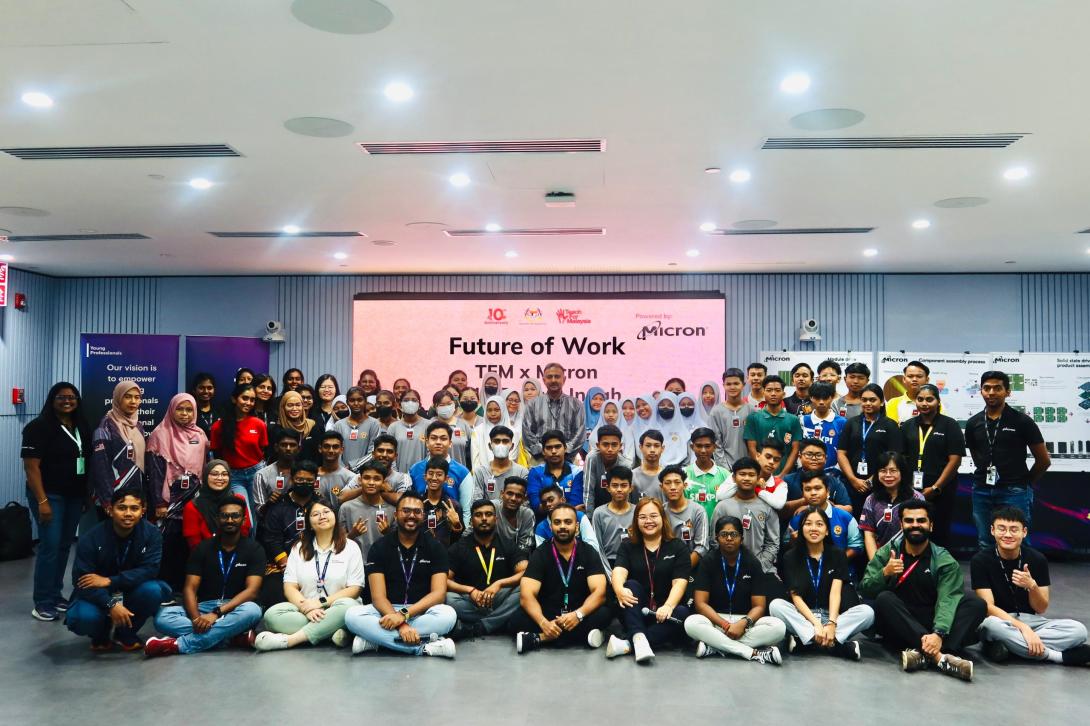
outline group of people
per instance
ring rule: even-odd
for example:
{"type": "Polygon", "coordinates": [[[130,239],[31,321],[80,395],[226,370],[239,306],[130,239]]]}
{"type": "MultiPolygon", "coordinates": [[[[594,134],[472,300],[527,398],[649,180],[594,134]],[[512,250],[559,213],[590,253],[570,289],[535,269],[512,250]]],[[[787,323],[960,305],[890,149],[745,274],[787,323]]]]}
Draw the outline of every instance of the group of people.
{"type": "Polygon", "coordinates": [[[697,656],[729,656],[778,665],[783,653],[826,653],[859,661],[858,636],[866,631],[900,650],[904,671],[929,668],[970,681],[973,667],[964,649],[980,640],[991,659],[1015,656],[1082,666],[1090,662],[1086,628],[1076,621],[1048,619],[1048,564],[1028,543],[1033,484],[1048,467],[1048,454],[1034,421],[1006,404],[1011,382],[1002,371],[988,371],[980,382],[985,408],[962,429],[942,412],[941,395],[919,361],[905,366],[905,394],[887,402],[864,364],[826,361],[815,372],[802,363],[792,371],[793,394],[760,364],[731,369],[693,394],[676,378],[656,393],[615,400],[592,388],[583,401],[565,393],[565,367],[549,363],[542,382],[527,380],[508,390],[492,375],[474,389],[457,370],[425,409],[420,394],[403,378],[386,390],[370,369],[344,395],[328,373],[309,387],[298,368],[284,373],[282,396],[269,376],[240,369],[226,408],[215,407],[215,380],[203,373],[170,402],[164,420],[147,436],[136,419],[143,393],[134,381],[118,382],[110,409],[93,432],[84,419],[78,388],[62,381],[51,388],[40,416],[25,428],[22,454],[40,539],[34,578],[34,617],[48,622],[64,617],[70,630],[90,637],[93,649],[143,650],[150,656],[197,652],[231,644],[267,652],[329,641],[358,653],[379,649],[453,658],[458,640],[503,632],[514,634],[517,653],[576,642],[648,663],[657,649],[695,640],[697,656]],[[967,448],[974,461],[973,514],[981,549],[971,563],[971,593],[948,546],[957,469],[967,448]],[[72,598],[63,597],[63,580],[78,521],[89,501],[102,521],[79,539],[72,571],[72,598]],[[162,635],[142,641],[136,633],[149,617],[162,635]]]}

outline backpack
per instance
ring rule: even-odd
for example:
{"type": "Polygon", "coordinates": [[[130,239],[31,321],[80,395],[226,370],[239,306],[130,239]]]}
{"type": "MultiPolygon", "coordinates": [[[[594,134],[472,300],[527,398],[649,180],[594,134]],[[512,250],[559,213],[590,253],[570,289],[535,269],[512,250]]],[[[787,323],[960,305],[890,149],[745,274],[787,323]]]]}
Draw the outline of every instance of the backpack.
{"type": "Polygon", "coordinates": [[[32,531],[30,509],[14,501],[10,501],[0,512],[0,561],[20,559],[28,557],[32,554],[32,531]]]}

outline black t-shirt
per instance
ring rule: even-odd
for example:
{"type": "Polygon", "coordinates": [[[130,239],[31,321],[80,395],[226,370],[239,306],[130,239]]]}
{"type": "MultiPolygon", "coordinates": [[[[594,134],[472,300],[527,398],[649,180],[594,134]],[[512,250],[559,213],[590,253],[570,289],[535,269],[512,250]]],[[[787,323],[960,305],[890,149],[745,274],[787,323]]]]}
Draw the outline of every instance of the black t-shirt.
{"type": "MultiPolygon", "coordinates": [[[[935,418],[929,433],[925,427],[922,433],[925,439],[922,461],[923,481],[924,487],[929,487],[938,479],[948,462],[951,455],[965,456],[965,438],[955,419],[939,413],[935,418]]],[[[916,470],[920,461],[919,455],[921,432],[921,422],[918,416],[903,422],[900,427],[904,448],[905,457],[911,469],[916,470]]]]}
{"type": "Polygon", "coordinates": [[[809,398],[800,398],[796,392],[783,400],[783,407],[790,413],[799,417],[812,412],[812,407],[809,398]]]}
{"type": "Polygon", "coordinates": [[[872,424],[868,424],[866,441],[864,446],[863,430],[864,414],[848,420],[838,440],[837,448],[846,452],[851,464],[852,473],[858,475],[857,463],[863,458],[864,448],[868,465],[868,479],[876,473],[878,457],[886,451],[902,452],[903,448],[901,433],[896,422],[884,415],[879,415],[872,424]]]}
{"type": "Polygon", "coordinates": [[[211,600],[229,600],[245,589],[247,576],[263,576],[266,563],[265,555],[262,547],[252,538],[241,537],[235,549],[231,552],[223,552],[220,548],[218,539],[214,537],[203,541],[190,553],[186,569],[187,575],[195,575],[201,577],[197,592],[197,598],[199,602],[211,600]],[[226,569],[228,573],[226,579],[223,573],[226,569]]]}
{"type": "Polygon", "coordinates": [[[642,543],[625,540],[621,541],[614,567],[620,567],[628,570],[628,578],[640,583],[653,597],[655,604],[653,608],[665,602],[670,592],[673,580],[680,579],[688,580],[691,573],[690,546],[685,542],[677,538],[662,542],[657,552],[653,553],[645,549],[642,543]]]}
{"type": "Polygon", "coordinates": [[[986,418],[986,412],[982,411],[968,419],[965,434],[965,440],[976,467],[974,478],[979,485],[985,483],[988,465],[994,464],[997,470],[999,486],[1028,486],[1029,469],[1026,463],[1029,447],[1044,442],[1043,436],[1037,424],[1027,415],[1006,404],[999,418],[996,422],[986,418]]]}
{"type": "Polygon", "coordinates": [[[709,592],[708,604],[718,613],[745,615],[752,607],[752,595],[765,596],[764,586],[765,576],[761,563],[749,552],[742,550],[735,566],[728,565],[719,550],[715,548],[704,556],[698,566],[693,589],[709,592]],[[733,596],[729,593],[727,581],[734,586],[733,596]]]}
{"type": "Polygon", "coordinates": [[[858,603],[858,599],[850,580],[850,572],[847,558],[843,550],[827,543],[820,560],[812,558],[804,545],[799,544],[792,548],[784,557],[785,585],[789,591],[799,595],[809,607],[827,609],[833,580],[840,580],[842,584],[839,612],[843,612],[858,603]],[[816,576],[820,578],[818,592],[814,592],[813,581],[816,576]]]}
{"type": "Polygon", "coordinates": [[[79,433],[72,431],[71,436],[59,421],[39,416],[27,424],[23,431],[21,457],[39,459],[43,487],[46,493],[67,496],[84,496],[88,493],[86,473],[77,475],[78,458],[84,458],[84,472],[92,435],[87,431],[79,433]],[[80,446],[76,444],[74,437],[79,438],[80,446]]]}
{"type": "Polygon", "coordinates": [[[1009,613],[1036,613],[1029,602],[1029,593],[1022,588],[1013,585],[1012,576],[1013,570],[1029,566],[1031,577],[1042,587],[1050,585],[1048,563],[1043,554],[1023,544],[1017,560],[1005,560],[1000,558],[995,548],[980,551],[972,558],[970,567],[971,585],[973,589],[990,589],[996,606],[1009,613]]]}
{"type": "Polygon", "coordinates": [[[458,519],[462,520],[462,512],[460,504],[449,495],[443,494],[438,504],[433,504],[430,500],[424,499],[424,513],[423,526],[425,530],[431,533],[433,537],[445,547],[457,542],[462,533],[453,533],[446,511],[449,508],[453,508],[458,514],[458,519]]]}
{"type": "Polygon", "coordinates": [[[510,549],[494,534],[491,547],[486,548],[478,544],[473,536],[464,537],[448,549],[449,567],[455,582],[481,590],[495,582],[512,576],[518,563],[528,559],[526,551],[510,549]],[[491,565],[491,578],[487,577],[486,570],[491,565]]]}
{"type": "Polygon", "coordinates": [[[408,550],[401,546],[397,532],[393,531],[384,536],[373,544],[368,552],[365,568],[367,575],[380,574],[384,576],[387,598],[390,603],[397,605],[415,603],[431,592],[431,577],[438,573],[447,574],[449,569],[447,553],[443,546],[432,537],[421,531],[414,546],[408,550]]]}
{"type": "Polygon", "coordinates": [[[934,608],[938,598],[938,593],[935,576],[931,571],[931,563],[932,553],[929,547],[917,558],[906,552],[891,551],[891,556],[903,555],[904,571],[894,581],[893,590],[906,605],[917,608],[934,608]]]}
{"type": "Polygon", "coordinates": [[[604,569],[598,552],[591,546],[578,539],[574,555],[574,562],[564,558],[557,553],[559,564],[554,556],[555,549],[551,542],[539,546],[530,557],[528,565],[523,577],[539,581],[542,585],[537,596],[538,601],[547,616],[561,612],[564,599],[565,589],[560,571],[562,567],[566,576],[571,569],[571,574],[567,590],[568,596],[568,611],[573,612],[583,604],[590,592],[588,578],[593,575],[604,575],[604,569]]]}

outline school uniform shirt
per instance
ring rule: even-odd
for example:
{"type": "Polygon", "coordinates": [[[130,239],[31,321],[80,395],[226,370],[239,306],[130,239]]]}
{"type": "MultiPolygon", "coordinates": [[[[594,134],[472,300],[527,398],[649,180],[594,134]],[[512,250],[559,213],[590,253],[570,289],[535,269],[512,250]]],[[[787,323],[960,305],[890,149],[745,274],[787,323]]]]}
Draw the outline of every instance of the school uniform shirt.
{"type": "Polygon", "coordinates": [[[425,498],[424,503],[424,511],[423,528],[445,547],[453,543],[462,536],[461,532],[455,533],[452,529],[446,514],[446,509],[454,509],[458,514],[458,519],[462,521],[462,510],[459,502],[453,499],[444,493],[436,504],[425,498]]]}
{"type": "Polygon", "coordinates": [[[288,556],[290,549],[305,528],[304,507],[298,505],[287,494],[278,501],[270,504],[264,510],[258,531],[258,540],[263,545],[269,564],[288,556]]]}
{"type": "Polygon", "coordinates": [[[547,486],[554,485],[559,486],[564,493],[565,501],[573,506],[580,506],[583,502],[583,487],[575,485],[577,475],[582,472],[581,467],[575,466],[565,461],[562,466],[561,474],[558,478],[550,472],[547,464],[541,464],[530,469],[527,478],[528,483],[527,492],[527,497],[532,509],[536,510],[540,508],[540,501],[541,493],[547,486]]]}
{"type": "Polygon", "coordinates": [[[292,547],[283,576],[283,582],[297,584],[304,598],[314,599],[331,595],[347,587],[356,586],[363,588],[365,581],[365,573],[362,555],[358,546],[352,539],[347,539],[341,552],[336,552],[332,547],[324,550],[315,547],[314,556],[309,560],[304,560],[301,553],[301,542],[292,547]],[[320,574],[322,579],[321,587],[319,583],[320,574]]]}
{"type": "Polygon", "coordinates": [[[338,512],[338,519],[347,532],[351,533],[353,527],[358,520],[362,520],[366,525],[366,530],[361,535],[351,537],[359,547],[362,557],[366,558],[370,548],[378,539],[384,536],[378,525],[379,519],[383,517],[390,524],[391,528],[396,526],[395,517],[395,507],[380,499],[381,504],[375,505],[367,503],[361,495],[342,504],[338,512]]]}
{"type": "Polygon", "coordinates": [[[475,467],[470,476],[461,486],[472,486],[472,502],[483,498],[492,499],[498,499],[504,488],[504,484],[509,477],[518,477],[526,479],[529,473],[528,468],[512,463],[509,469],[499,474],[492,473],[491,465],[484,465],[475,467]]]}
{"type": "Polygon", "coordinates": [[[398,533],[394,531],[384,536],[371,546],[365,566],[368,575],[381,574],[384,580],[387,598],[394,605],[408,605],[417,602],[431,592],[431,576],[441,573],[447,575],[450,568],[446,548],[433,537],[421,531],[412,547],[404,548],[398,540],[398,533]]]}
{"type": "Polygon", "coordinates": [[[504,543],[507,548],[529,551],[535,546],[534,531],[536,521],[533,513],[525,504],[519,507],[516,513],[514,526],[508,522],[503,509],[503,505],[500,499],[494,497],[493,502],[497,511],[495,536],[504,543]]]}
{"type": "Polygon", "coordinates": [[[986,474],[989,466],[995,465],[998,476],[997,486],[1003,487],[1016,486],[1027,486],[1029,482],[1029,468],[1026,463],[1029,447],[1045,442],[1040,430],[1032,418],[1006,404],[998,420],[992,421],[986,417],[986,412],[982,411],[971,417],[966,425],[965,440],[975,465],[974,481],[977,486],[986,486],[986,474]]]}
{"type": "Polygon", "coordinates": [[[651,603],[647,606],[652,610],[665,603],[670,593],[673,581],[679,579],[689,580],[691,571],[690,549],[687,544],[677,539],[661,541],[657,552],[651,552],[641,543],[628,541],[620,546],[614,567],[627,569],[627,577],[643,586],[650,597],[651,603]]]}
{"type": "MultiPolygon", "coordinates": [[[[753,554],[760,562],[765,572],[774,573],[780,545],[780,525],[777,511],[758,497],[747,500],[732,498],[720,501],[713,514],[711,530],[721,517],[729,515],[738,518],[742,523],[743,544],[746,550],[753,554]]],[[[718,550],[718,545],[713,531],[709,531],[707,545],[709,551],[718,550]]]]}
{"type": "Polygon", "coordinates": [[[88,494],[87,469],[88,459],[91,449],[91,434],[86,428],[81,434],[78,427],[71,431],[55,419],[40,416],[34,419],[23,428],[22,436],[21,459],[38,459],[44,493],[69,497],[84,497],[88,494]]]}
{"type": "Polygon", "coordinates": [[[692,589],[709,593],[708,604],[716,613],[730,615],[746,615],[752,607],[752,597],[765,595],[764,585],[765,575],[760,561],[744,548],[739,551],[735,565],[729,565],[716,544],[699,562],[692,589]],[[733,594],[728,587],[728,582],[733,589],[733,594]]]}
{"type": "Polygon", "coordinates": [[[546,618],[550,618],[562,613],[565,593],[567,594],[567,612],[573,612],[581,606],[590,593],[588,578],[595,575],[606,575],[599,552],[583,541],[577,541],[571,558],[565,558],[550,544],[539,546],[530,557],[527,568],[522,577],[542,582],[537,599],[546,618]],[[567,575],[569,568],[572,572],[566,588],[560,571],[567,575]]]}
{"type": "Polygon", "coordinates": [[[290,465],[282,471],[276,461],[259,470],[255,475],[252,490],[253,503],[255,508],[259,509],[265,506],[273,492],[279,492],[285,497],[291,485],[290,465]]]}
{"type": "Polygon", "coordinates": [[[684,543],[688,552],[695,552],[699,555],[703,555],[707,550],[708,533],[709,529],[707,515],[703,507],[698,503],[687,500],[685,508],[678,512],[673,511],[668,503],[664,505],[668,521],[675,536],[678,540],[684,543]]]}
{"type": "Polygon", "coordinates": [[[191,552],[187,562],[186,574],[201,577],[196,594],[198,602],[221,600],[230,600],[246,589],[246,579],[253,576],[262,577],[265,571],[266,559],[262,547],[251,538],[242,536],[231,553],[223,551],[217,538],[208,539],[202,542],[191,552]]]}
{"type": "MultiPolygon", "coordinates": [[[[834,506],[831,502],[827,502],[824,511],[830,521],[830,538],[835,546],[845,551],[850,550],[855,550],[860,553],[865,552],[864,544],[860,528],[852,515],[844,510],[834,506]]],[[[785,545],[791,541],[791,535],[798,532],[801,524],[801,510],[792,517],[784,534],[783,540],[785,545]]]]}
{"type": "MultiPolygon", "coordinates": [[[[824,469],[823,478],[829,490],[829,500],[835,505],[852,505],[846,482],[839,470],[831,467],[824,469]]],[[[796,500],[802,498],[801,470],[797,470],[783,477],[783,481],[787,486],[787,500],[796,500]]]]}
{"type": "Polygon", "coordinates": [[[706,515],[710,519],[718,502],[717,491],[731,476],[731,471],[713,462],[712,468],[707,471],[700,469],[695,460],[684,468],[686,475],[684,495],[689,501],[697,503],[704,508],[706,515]]]}
{"type": "Polygon", "coordinates": [[[318,486],[318,496],[331,504],[335,511],[338,511],[340,506],[339,495],[342,491],[357,484],[358,475],[346,468],[342,467],[332,472],[320,473],[316,481],[318,486]]]}
{"type": "Polygon", "coordinates": [[[1013,560],[1002,559],[995,547],[978,551],[973,557],[970,564],[971,589],[991,589],[995,606],[1009,613],[1037,614],[1029,602],[1029,593],[1024,589],[1013,584],[1013,570],[1021,570],[1028,565],[1031,576],[1041,588],[1050,586],[1048,561],[1040,552],[1024,544],[1020,548],[1020,556],[1013,560]]]}
{"type": "MultiPolygon", "coordinates": [[[[448,457],[449,466],[447,479],[444,485],[444,492],[452,498],[461,501],[461,484],[469,475],[469,471],[460,463],[448,457]]],[[[426,491],[426,482],[424,478],[428,459],[423,459],[412,466],[409,472],[415,491],[423,496],[426,491]]]]}
{"type": "MultiPolygon", "coordinates": [[[[773,415],[766,409],[761,409],[752,413],[745,421],[743,437],[745,441],[754,441],[759,451],[762,441],[769,439],[780,442],[785,448],[785,454],[790,451],[791,444],[800,441],[802,437],[802,429],[798,417],[784,409],[777,414],[773,415]]],[[[788,457],[785,455],[779,467],[775,473],[779,475],[788,457]]]]}
{"type": "Polygon", "coordinates": [[[743,402],[736,410],[730,407],[725,403],[720,403],[714,406],[708,416],[707,426],[715,432],[717,448],[713,456],[715,463],[730,470],[736,460],[748,454],[743,434],[746,420],[757,408],[748,402],[743,402]]]}
{"type": "Polygon", "coordinates": [[[603,458],[601,452],[596,450],[590,453],[587,457],[582,471],[577,475],[575,485],[583,490],[583,501],[587,512],[591,513],[596,508],[606,506],[611,500],[608,490],[608,480],[607,475],[610,469],[616,466],[632,467],[633,462],[620,452],[613,463],[606,463],[603,458]]]}
{"type": "MultiPolygon", "coordinates": [[[[952,455],[965,456],[965,439],[958,423],[950,417],[938,413],[930,427],[925,427],[919,417],[911,418],[900,425],[905,457],[911,469],[923,471],[923,488],[932,486],[942,473],[952,455]],[[921,441],[923,442],[923,451],[920,457],[921,441]]],[[[945,486],[956,486],[956,477],[945,486]]]]}
{"type": "Polygon", "coordinates": [[[626,511],[622,513],[615,512],[607,505],[596,508],[592,516],[592,523],[601,552],[608,562],[612,562],[617,558],[619,550],[623,544],[629,541],[628,529],[631,525],[635,506],[628,502],[626,511]]]}
{"type": "Polygon", "coordinates": [[[426,439],[426,430],[431,421],[420,416],[415,423],[409,424],[403,420],[395,421],[387,432],[397,440],[397,454],[396,465],[398,470],[403,472],[408,471],[411,466],[427,456],[426,439]]]}
{"type": "Polygon", "coordinates": [[[355,422],[348,418],[341,419],[333,425],[333,430],[340,434],[344,440],[344,447],[341,458],[343,465],[353,471],[357,471],[367,460],[373,449],[375,439],[381,432],[377,420],[365,416],[361,422],[355,422]]]}
{"type": "MultiPolygon", "coordinates": [[[[895,504],[879,499],[874,492],[867,497],[859,516],[859,528],[864,531],[869,531],[873,533],[879,547],[890,541],[895,535],[901,531],[900,517],[903,506],[908,499],[895,504]]],[[[920,500],[924,499],[921,493],[913,490],[911,500],[920,500]]]]}
{"type": "Polygon", "coordinates": [[[812,407],[809,398],[800,398],[796,392],[783,400],[783,406],[785,410],[794,415],[801,417],[802,415],[811,413],[812,407]]]}
{"type": "Polygon", "coordinates": [[[816,413],[809,413],[801,417],[800,422],[805,438],[815,438],[824,442],[826,446],[826,452],[827,462],[833,463],[837,462],[837,445],[841,434],[846,424],[846,419],[830,410],[825,418],[818,417],[816,413]]]}
{"type": "Polygon", "coordinates": [[[663,500],[661,485],[658,478],[661,468],[654,473],[647,473],[640,467],[633,470],[633,490],[636,495],[637,500],[642,497],[648,497],[663,500]]]}
{"type": "Polygon", "coordinates": [[[210,449],[220,458],[226,461],[231,469],[246,469],[264,461],[266,451],[269,444],[266,423],[256,416],[249,416],[237,421],[233,448],[225,451],[222,446],[222,429],[225,423],[223,419],[216,421],[212,427],[210,437],[210,449]]]}
{"type": "Polygon", "coordinates": [[[486,547],[477,542],[473,535],[462,538],[448,549],[450,570],[453,574],[453,580],[459,584],[483,590],[495,582],[512,576],[518,564],[528,560],[528,553],[523,550],[512,550],[497,538],[493,537],[492,546],[486,547]]]}
{"type": "Polygon", "coordinates": [[[851,582],[848,560],[843,550],[835,546],[826,545],[820,559],[811,557],[805,545],[800,542],[784,557],[784,582],[789,592],[799,595],[810,608],[828,609],[830,592],[834,579],[842,582],[839,612],[843,612],[858,603],[858,597],[851,582]],[[819,582],[816,590],[813,583],[815,579],[819,582]]]}
{"type": "Polygon", "coordinates": [[[471,438],[472,436],[472,429],[467,422],[458,417],[452,424],[450,456],[464,468],[468,469],[470,465],[472,454],[471,438]]]}
{"type": "Polygon", "coordinates": [[[838,441],[837,448],[845,452],[851,465],[852,473],[865,479],[870,479],[876,474],[878,458],[886,451],[903,452],[903,444],[899,428],[895,421],[885,416],[878,415],[873,423],[866,422],[864,415],[849,420],[843,429],[838,441]],[[867,460],[867,474],[863,476],[858,474],[860,460],[867,460]],[[864,440],[864,422],[867,435],[864,440]]]}

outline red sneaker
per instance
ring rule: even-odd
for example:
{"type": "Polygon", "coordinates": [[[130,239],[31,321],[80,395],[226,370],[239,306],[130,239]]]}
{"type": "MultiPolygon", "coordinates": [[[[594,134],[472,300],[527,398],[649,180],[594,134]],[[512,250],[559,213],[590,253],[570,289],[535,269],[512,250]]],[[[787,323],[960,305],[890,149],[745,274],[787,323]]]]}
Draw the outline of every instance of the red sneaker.
{"type": "Polygon", "coordinates": [[[256,638],[256,633],[254,629],[250,629],[250,630],[235,636],[228,641],[228,645],[245,649],[252,649],[256,638]]]}
{"type": "Polygon", "coordinates": [[[177,644],[177,639],[170,637],[151,637],[145,642],[143,647],[145,655],[149,657],[163,656],[179,654],[179,650],[177,644]]]}

